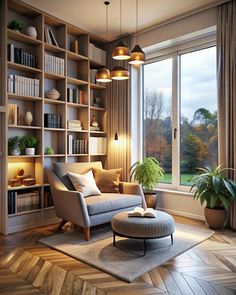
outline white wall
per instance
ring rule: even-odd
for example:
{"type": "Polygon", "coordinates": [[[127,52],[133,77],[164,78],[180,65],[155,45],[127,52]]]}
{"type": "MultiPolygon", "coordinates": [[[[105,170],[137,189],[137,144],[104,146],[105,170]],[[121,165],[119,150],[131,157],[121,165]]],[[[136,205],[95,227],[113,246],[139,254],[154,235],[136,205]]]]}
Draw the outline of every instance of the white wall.
{"type": "MultiPolygon", "coordinates": [[[[153,51],[154,49],[163,48],[169,46],[173,46],[190,38],[193,40],[199,36],[199,34],[210,32],[216,24],[216,16],[217,8],[212,8],[195,14],[155,28],[139,35],[138,42],[142,48],[153,51]]],[[[190,193],[160,189],[156,190],[158,194],[157,208],[163,209],[168,212],[175,214],[202,220],[204,220],[204,210],[197,201],[193,201],[192,195],[190,193]]],[[[140,153],[137,146],[142,144],[141,132],[132,132],[132,139],[133,143],[132,148],[132,162],[136,161],[139,157],[140,153]],[[136,147],[137,152],[134,151],[136,147]]],[[[141,98],[136,95],[140,92],[141,81],[137,79],[137,72],[132,78],[132,104],[141,102],[141,98]],[[135,91],[135,82],[138,90],[135,91]]],[[[142,114],[137,111],[142,109],[137,107],[132,109],[132,118],[133,130],[139,126],[142,114]]],[[[134,46],[135,38],[132,39],[132,47],[134,46]]]]}

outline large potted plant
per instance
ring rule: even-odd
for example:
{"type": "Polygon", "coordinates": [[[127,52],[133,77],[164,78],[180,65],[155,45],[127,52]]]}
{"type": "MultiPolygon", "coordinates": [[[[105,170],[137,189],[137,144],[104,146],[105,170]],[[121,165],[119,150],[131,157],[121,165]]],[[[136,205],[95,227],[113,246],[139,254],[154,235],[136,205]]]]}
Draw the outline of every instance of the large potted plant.
{"type": "Polygon", "coordinates": [[[28,155],[35,155],[35,148],[37,147],[38,143],[38,138],[34,136],[25,136],[23,140],[25,148],[25,154],[28,155]]]}
{"type": "Polygon", "coordinates": [[[229,179],[224,175],[230,168],[221,169],[221,165],[213,169],[211,167],[207,166],[203,168],[199,168],[199,174],[192,179],[193,183],[189,191],[193,191],[193,198],[200,201],[201,205],[206,204],[204,211],[206,220],[210,228],[215,229],[220,229],[224,226],[226,218],[227,209],[233,200],[236,200],[236,182],[229,179]]]}
{"type": "Polygon", "coordinates": [[[154,186],[156,185],[163,176],[164,171],[160,166],[158,160],[153,157],[148,157],[143,159],[143,161],[138,161],[134,163],[130,169],[131,170],[131,174],[130,178],[134,177],[134,180],[138,182],[142,187],[144,192],[147,205],[147,207],[150,207],[155,208],[156,206],[156,202],[157,196],[156,192],[153,191],[154,186]]]}

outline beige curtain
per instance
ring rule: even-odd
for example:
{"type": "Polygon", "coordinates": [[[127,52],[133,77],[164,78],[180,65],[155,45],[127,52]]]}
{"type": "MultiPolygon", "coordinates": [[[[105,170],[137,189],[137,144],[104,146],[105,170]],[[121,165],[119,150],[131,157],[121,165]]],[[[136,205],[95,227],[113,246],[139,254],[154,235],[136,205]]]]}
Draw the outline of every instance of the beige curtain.
{"type": "MultiPolygon", "coordinates": [[[[107,102],[108,110],[108,148],[108,152],[107,165],[108,169],[117,168],[121,167],[123,171],[122,176],[122,180],[126,181],[129,180],[130,156],[130,129],[131,124],[130,95],[130,84],[129,80],[121,81],[113,81],[108,85],[108,104],[107,102]],[[117,131],[119,138],[118,142],[114,141],[114,136],[117,131]]],[[[119,62],[112,59],[112,50],[116,45],[118,43],[113,42],[109,44],[108,57],[108,66],[110,70],[115,66],[120,65],[128,68],[128,61],[119,62]]],[[[130,44],[129,39],[125,39],[124,42],[128,47],[130,44]]]]}
{"type": "MultiPolygon", "coordinates": [[[[220,159],[220,163],[226,167],[230,167],[236,169],[236,1],[233,0],[218,7],[217,26],[217,56],[218,78],[218,88],[219,110],[219,117],[220,159]]],[[[231,227],[236,231],[236,202],[234,202],[230,208],[229,221],[231,227]]],[[[236,180],[236,172],[232,170],[230,177],[236,180]]]]}

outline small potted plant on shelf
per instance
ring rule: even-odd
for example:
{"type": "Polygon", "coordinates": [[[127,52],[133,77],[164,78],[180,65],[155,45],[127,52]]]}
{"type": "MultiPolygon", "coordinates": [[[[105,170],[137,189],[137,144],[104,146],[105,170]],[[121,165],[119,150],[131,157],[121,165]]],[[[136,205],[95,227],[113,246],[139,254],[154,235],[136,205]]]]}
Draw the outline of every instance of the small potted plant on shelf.
{"type": "Polygon", "coordinates": [[[25,154],[28,155],[35,155],[35,148],[37,147],[38,143],[38,138],[34,136],[25,136],[23,139],[25,150],[25,154]]]}
{"type": "Polygon", "coordinates": [[[21,137],[17,136],[13,136],[15,137],[10,137],[8,140],[8,148],[10,155],[17,156],[19,156],[21,153],[23,147],[22,142],[22,141],[21,137]]]}
{"type": "Polygon", "coordinates": [[[21,21],[17,20],[13,20],[9,23],[8,28],[10,29],[18,32],[22,32],[23,28],[23,23],[21,21]]]}
{"type": "Polygon", "coordinates": [[[45,147],[45,155],[53,155],[54,153],[54,151],[52,147],[45,147]]]}
{"type": "Polygon", "coordinates": [[[193,191],[193,198],[200,201],[201,205],[207,203],[204,211],[206,220],[210,228],[215,229],[220,229],[224,226],[226,218],[226,210],[229,206],[233,200],[236,200],[236,182],[229,179],[224,175],[230,168],[221,169],[221,165],[220,165],[213,169],[211,167],[207,166],[203,168],[199,168],[199,174],[192,179],[193,183],[192,188],[191,186],[190,191],[193,191]]]}
{"type": "Polygon", "coordinates": [[[164,171],[160,166],[158,160],[153,157],[148,157],[143,159],[143,161],[138,161],[134,163],[130,169],[131,173],[130,179],[134,176],[134,180],[138,182],[142,186],[144,193],[147,205],[147,207],[150,207],[155,208],[156,206],[156,202],[157,196],[156,192],[153,191],[154,185],[158,184],[160,179],[164,177],[163,176],[164,171]]]}

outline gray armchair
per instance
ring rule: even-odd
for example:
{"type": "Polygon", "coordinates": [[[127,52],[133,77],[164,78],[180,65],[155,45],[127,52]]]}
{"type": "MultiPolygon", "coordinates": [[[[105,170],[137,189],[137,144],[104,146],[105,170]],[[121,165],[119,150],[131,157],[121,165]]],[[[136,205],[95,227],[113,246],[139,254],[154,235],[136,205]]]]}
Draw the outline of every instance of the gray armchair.
{"type": "Polygon", "coordinates": [[[120,193],[104,193],[100,196],[90,196],[85,198],[80,192],[75,191],[72,184],[67,176],[67,172],[77,173],[82,174],[87,172],[93,168],[102,168],[101,162],[92,162],[88,163],[54,163],[54,167],[48,171],[48,178],[57,216],[63,219],[59,226],[60,229],[67,221],[70,221],[82,228],[83,228],[85,240],[90,240],[90,227],[105,223],[110,222],[113,215],[119,212],[131,210],[138,206],[146,207],[144,196],[141,188],[139,184],[122,182],[120,184],[120,193]]]}

